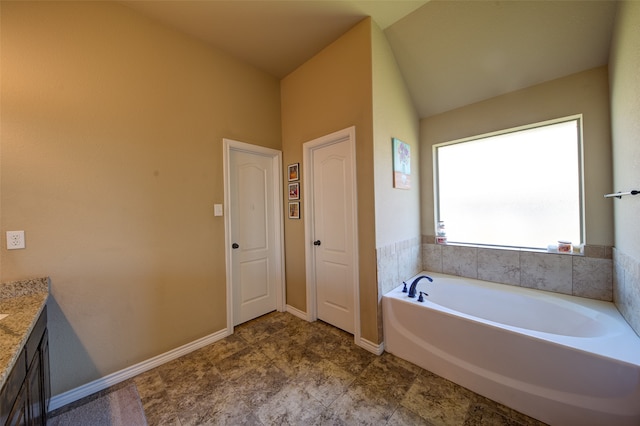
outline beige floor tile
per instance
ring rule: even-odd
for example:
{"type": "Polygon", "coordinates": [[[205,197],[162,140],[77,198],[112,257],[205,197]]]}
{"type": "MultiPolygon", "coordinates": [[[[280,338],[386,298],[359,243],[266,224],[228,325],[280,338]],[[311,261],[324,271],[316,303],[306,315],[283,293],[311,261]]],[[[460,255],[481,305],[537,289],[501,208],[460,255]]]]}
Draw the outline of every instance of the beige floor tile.
{"type": "Polygon", "coordinates": [[[295,384],[288,384],[256,411],[257,416],[264,425],[304,425],[311,424],[323,412],[325,407],[303,388],[295,384]]]}
{"type": "Polygon", "coordinates": [[[471,404],[464,426],[522,426],[522,424],[513,419],[507,417],[497,411],[491,407],[483,404],[471,404]]]}
{"type": "Polygon", "coordinates": [[[213,363],[219,362],[221,360],[233,355],[249,346],[248,342],[236,334],[234,334],[225,338],[203,348],[199,350],[203,353],[206,358],[213,363]]]}
{"type": "Polygon", "coordinates": [[[149,425],[254,425],[259,426],[282,425],[398,425],[521,426],[542,426],[540,422],[483,397],[388,353],[376,356],[355,345],[352,335],[320,321],[309,323],[290,314],[275,312],[237,327],[233,335],[139,375],[132,380],[138,390],[149,425]]]}
{"type": "Polygon", "coordinates": [[[290,381],[285,373],[272,364],[260,365],[250,370],[244,375],[229,381],[224,388],[216,390],[218,392],[223,391],[227,388],[230,388],[236,396],[244,401],[248,406],[252,410],[258,409],[267,401],[281,390],[290,381]]]}
{"type": "Polygon", "coordinates": [[[356,380],[355,376],[327,360],[321,359],[316,364],[312,364],[295,376],[294,382],[324,405],[328,406],[342,394],[346,391],[349,386],[356,380]]]}
{"type": "Polygon", "coordinates": [[[435,425],[442,426],[462,426],[465,422],[473,394],[449,381],[432,374],[419,374],[400,404],[405,408],[409,409],[435,425]]]}
{"type": "Polygon", "coordinates": [[[387,426],[433,426],[433,423],[428,422],[427,420],[421,417],[417,414],[404,407],[399,406],[388,421],[387,426]]]}
{"type": "Polygon", "coordinates": [[[330,405],[330,412],[326,416],[328,423],[334,422],[338,424],[353,425],[383,425],[387,423],[397,407],[397,403],[391,401],[376,392],[365,387],[354,384],[343,394],[335,401],[330,405]]]}
{"type": "Polygon", "coordinates": [[[237,379],[249,371],[258,367],[261,365],[270,364],[271,360],[264,354],[255,348],[251,347],[247,347],[215,364],[215,368],[217,368],[224,379],[229,380],[237,379]]]}

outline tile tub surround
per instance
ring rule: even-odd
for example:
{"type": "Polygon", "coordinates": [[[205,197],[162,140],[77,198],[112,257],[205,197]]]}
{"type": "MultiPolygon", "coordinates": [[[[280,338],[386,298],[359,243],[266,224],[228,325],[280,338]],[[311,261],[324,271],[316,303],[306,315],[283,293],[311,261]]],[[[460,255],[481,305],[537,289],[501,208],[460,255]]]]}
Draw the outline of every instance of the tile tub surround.
{"type": "Polygon", "coordinates": [[[413,276],[423,270],[422,259],[421,237],[417,237],[410,239],[391,243],[376,249],[378,290],[378,335],[383,336],[382,300],[382,295],[397,287],[398,283],[413,276]]]}
{"type": "Polygon", "coordinates": [[[424,237],[422,247],[422,261],[424,270],[512,285],[525,287],[606,301],[613,301],[613,268],[612,249],[604,246],[586,246],[584,255],[561,254],[529,251],[448,245],[438,245],[433,243],[433,237],[424,237]]]}
{"type": "Polygon", "coordinates": [[[49,278],[37,278],[0,284],[0,313],[9,315],[0,321],[0,366],[0,389],[4,386],[5,382],[32,330],[34,325],[45,305],[49,293],[49,278]]]}
{"type": "Polygon", "coordinates": [[[614,248],[613,254],[614,262],[614,301],[620,312],[638,335],[640,336],[640,261],[614,248]]]}
{"type": "Polygon", "coordinates": [[[421,238],[414,238],[389,244],[376,249],[377,261],[378,289],[379,299],[385,293],[394,289],[403,280],[413,276],[417,273],[423,270],[421,248],[421,238]]]}

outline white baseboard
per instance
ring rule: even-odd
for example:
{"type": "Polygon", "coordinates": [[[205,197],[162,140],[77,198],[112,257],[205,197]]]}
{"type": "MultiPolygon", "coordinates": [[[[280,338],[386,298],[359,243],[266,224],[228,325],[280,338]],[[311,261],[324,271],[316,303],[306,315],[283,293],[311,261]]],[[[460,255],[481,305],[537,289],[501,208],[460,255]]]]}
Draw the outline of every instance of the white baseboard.
{"type": "Polygon", "coordinates": [[[215,342],[224,338],[231,334],[228,329],[224,329],[159,355],[147,360],[113,373],[66,392],[62,393],[51,398],[49,408],[49,412],[73,402],[114,385],[180,357],[215,342]]]}
{"type": "Polygon", "coordinates": [[[300,310],[290,305],[286,305],[286,311],[297,317],[298,317],[306,321],[310,321],[309,320],[307,313],[300,310]]]}
{"type": "MultiPolygon", "coordinates": [[[[86,384],[52,397],[49,406],[49,411],[52,411],[100,391],[108,388],[147,371],[222,339],[232,334],[233,329],[225,329],[219,331],[134,365],[95,380],[86,384]]],[[[384,343],[376,344],[361,338],[355,344],[374,354],[381,355],[384,351],[384,343]]],[[[306,313],[287,304],[286,311],[299,318],[308,321],[308,317],[306,313]]]]}
{"type": "Polygon", "coordinates": [[[354,342],[359,346],[368,351],[374,354],[379,356],[380,354],[381,356],[384,351],[384,342],[380,343],[381,344],[376,344],[367,340],[363,338],[360,338],[359,341],[354,342]]]}

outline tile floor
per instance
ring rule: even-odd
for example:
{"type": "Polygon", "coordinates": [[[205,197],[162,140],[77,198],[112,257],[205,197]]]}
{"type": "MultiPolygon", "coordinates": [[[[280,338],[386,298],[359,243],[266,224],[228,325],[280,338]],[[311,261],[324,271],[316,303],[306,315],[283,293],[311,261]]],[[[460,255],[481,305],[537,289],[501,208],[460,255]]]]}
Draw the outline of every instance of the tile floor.
{"type": "Polygon", "coordinates": [[[353,336],[322,322],[309,323],[290,314],[275,312],[236,327],[234,335],[133,378],[143,403],[145,414],[150,425],[394,425],[543,425],[541,423],[485,398],[388,353],[378,357],[353,344],[353,336]]]}

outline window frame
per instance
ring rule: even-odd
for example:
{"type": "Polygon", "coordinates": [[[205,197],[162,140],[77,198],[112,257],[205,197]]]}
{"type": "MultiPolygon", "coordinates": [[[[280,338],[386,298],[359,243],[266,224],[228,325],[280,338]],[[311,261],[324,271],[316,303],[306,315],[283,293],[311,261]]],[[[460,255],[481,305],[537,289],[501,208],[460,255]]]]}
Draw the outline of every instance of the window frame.
{"type": "MultiPolygon", "coordinates": [[[[438,148],[472,141],[476,141],[492,137],[566,122],[577,121],[578,177],[579,229],[580,239],[579,245],[586,244],[586,227],[585,190],[584,155],[583,114],[576,114],[509,128],[466,137],[453,140],[432,145],[434,216],[433,230],[435,236],[440,214],[439,177],[438,148]]],[[[448,241],[447,244],[464,246],[496,248],[501,249],[547,251],[547,247],[510,246],[468,242],[448,241]]]]}

